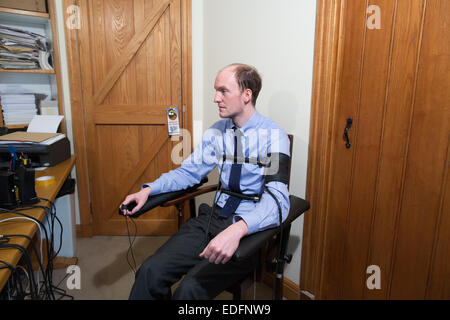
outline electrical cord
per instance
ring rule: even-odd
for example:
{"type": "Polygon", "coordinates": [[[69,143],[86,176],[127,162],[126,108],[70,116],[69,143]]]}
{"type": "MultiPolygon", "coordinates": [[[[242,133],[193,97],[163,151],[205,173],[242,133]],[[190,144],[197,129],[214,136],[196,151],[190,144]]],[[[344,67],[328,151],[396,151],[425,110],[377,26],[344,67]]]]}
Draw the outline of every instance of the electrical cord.
{"type": "MultiPolygon", "coordinates": [[[[38,251],[34,243],[30,237],[26,235],[14,234],[9,234],[7,235],[3,235],[3,237],[8,239],[12,237],[23,237],[30,241],[33,251],[34,252],[36,257],[39,264],[39,267],[44,277],[43,282],[45,289],[44,294],[46,294],[47,295],[43,297],[52,298],[53,298],[54,301],[54,295],[52,291],[52,285],[51,280],[46,273],[44,268],[43,265],[42,258],[43,258],[42,254],[42,250],[41,250],[41,260],[39,260],[39,256],[38,251]]],[[[39,286],[38,288],[38,294],[40,291],[39,286]]],[[[41,243],[41,249],[42,249],[42,245],[41,243]]]]}
{"type": "MultiPolygon", "coordinates": [[[[49,226],[50,232],[50,243],[49,247],[51,251],[49,255],[49,262],[47,266],[47,273],[48,277],[52,278],[53,272],[53,259],[57,257],[62,248],[64,228],[60,220],[56,214],[56,207],[54,202],[50,200],[45,198],[39,197],[38,200],[45,201],[49,203],[49,211],[47,211],[50,217],[46,220],[49,226]],[[59,246],[55,251],[54,249],[55,219],[58,224],[60,229],[59,240],[59,246]]],[[[68,297],[73,299],[73,296],[66,294],[65,290],[59,288],[59,285],[54,287],[50,281],[50,285],[52,289],[51,292],[56,291],[61,295],[60,300],[64,297],[68,297]]],[[[35,207],[48,208],[41,206],[33,206],[35,207]]],[[[54,294],[53,297],[55,299],[54,294]]]]}
{"type": "MultiPolygon", "coordinates": [[[[28,282],[29,284],[30,282],[30,277],[27,270],[22,266],[21,265],[17,265],[16,268],[17,269],[22,271],[25,275],[28,282]]],[[[19,282],[22,286],[22,281],[20,281],[19,282]]]]}
{"type": "MultiPolygon", "coordinates": [[[[29,219],[38,224],[39,229],[41,233],[41,242],[42,240],[42,230],[47,240],[46,245],[48,256],[47,267],[45,268],[43,273],[44,277],[44,285],[46,289],[44,293],[44,298],[55,299],[55,297],[52,289],[55,288],[50,284],[52,283],[53,267],[53,259],[56,257],[60,250],[62,245],[62,237],[63,227],[61,222],[56,216],[56,212],[55,208],[54,203],[47,199],[40,198],[50,203],[50,207],[40,206],[31,206],[18,208],[17,210],[12,210],[0,208],[0,214],[5,213],[10,213],[18,215],[29,219]],[[31,209],[34,208],[41,208],[46,210],[46,215],[50,215],[49,222],[49,228],[51,233],[50,238],[47,232],[47,229],[43,223],[37,219],[31,216],[21,212],[19,210],[31,209]],[[57,251],[53,255],[53,238],[55,219],[59,224],[61,229],[60,240],[60,245],[57,251]]],[[[60,290],[58,287],[54,289],[60,290]]],[[[42,244],[41,249],[42,251],[42,244]]]]}
{"type": "MultiPolygon", "coordinates": [[[[276,267],[275,272],[277,273],[279,268],[279,264],[283,258],[282,256],[281,258],[281,252],[283,237],[282,216],[282,211],[281,206],[278,200],[269,188],[266,185],[265,189],[272,197],[275,201],[277,205],[279,214],[279,229],[280,236],[276,261],[276,267]]],[[[275,274],[273,286],[274,290],[275,289],[276,281],[278,275],[276,274],[275,274]]],[[[275,300],[275,290],[272,291],[272,299],[275,300]]]]}
{"type": "Polygon", "coordinates": [[[44,198],[39,198],[37,199],[49,202],[50,206],[51,209],[50,214],[52,218],[52,230],[51,234],[54,235],[54,221],[56,220],[61,230],[60,235],[60,244],[58,250],[55,251],[54,257],[56,257],[59,253],[62,247],[62,241],[63,231],[63,226],[60,220],[56,215],[56,207],[54,203],[48,199],[44,198]]]}
{"type": "MultiPolygon", "coordinates": [[[[0,215],[6,213],[10,213],[25,217],[29,218],[39,224],[44,232],[46,239],[49,239],[47,231],[44,224],[38,219],[37,219],[34,217],[23,213],[19,211],[11,210],[3,208],[0,208],[0,215]]],[[[52,251],[47,251],[50,252],[52,251]]]]}
{"type": "MultiPolygon", "coordinates": [[[[1,220],[0,219],[0,223],[1,223],[13,220],[28,220],[33,222],[36,223],[36,221],[26,217],[10,217],[12,218],[8,218],[1,220]]],[[[41,254],[41,261],[43,256],[42,247],[42,230],[38,223],[37,226],[41,236],[40,254],[41,254]]],[[[1,236],[5,238],[10,235],[3,235],[1,236]]],[[[25,235],[22,236],[26,237],[25,235]]],[[[39,259],[38,255],[37,258],[39,259]]],[[[30,241],[32,240],[30,239],[29,239],[30,241]]]]}
{"type": "MultiPolygon", "coordinates": [[[[49,202],[49,207],[36,205],[18,208],[17,210],[26,210],[36,208],[40,208],[46,210],[47,222],[49,226],[50,238],[47,233],[47,228],[44,227],[45,235],[46,233],[47,245],[48,261],[46,271],[47,277],[52,278],[53,270],[53,260],[59,253],[62,247],[62,237],[64,232],[62,223],[56,215],[56,208],[53,202],[45,198],[39,198],[39,200],[49,202]],[[54,233],[55,219],[58,224],[61,231],[59,237],[59,247],[54,251],[54,233]]],[[[63,295],[71,297],[63,292],[63,295]]],[[[56,290],[61,290],[61,289],[53,287],[56,290]]]]}
{"type": "Polygon", "coordinates": [[[50,215],[50,218],[46,221],[49,225],[50,233],[50,237],[45,236],[49,240],[53,248],[54,238],[53,239],[54,232],[54,221],[56,220],[61,230],[60,236],[59,238],[60,242],[58,249],[54,252],[53,257],[56,257],[59,253],[62,247],[63,226],[60,220],[56,215],[56,210],[54,204],[54,203],[47,199],[43,198],[39,198],[40,200],[44,200],[50,202],[51,206],[49,207],[35,205],[24,207],[17,208],[16,210],[26,210],[38,208],[46,210],[46,214],[50,215]]]}
{"type": "Polygon", "coordinates": [[[1,243],[0,248],[14,248],[20,251],[21,251],[22,255],[24,258],[28,268],[30,279],[30,293],[31,297],[34,301],[38,299],[37,286],[34,277],[32,265],[30,257],[26,249],[20,245],[7,243],[6,244],[2,244],[1,243]]]}
{"type": "MultiPolygon", "coordinates": [[[[0,269],[7,269],[11,270],[11,275],[9,279],[8,280],[8,285],[9,289],[7,292],[9,300],[12,300],[12,296],[10,295],[11,291],[11,287],[12,285],[14,289],[13,292],[15,291],[16,295],[16,299],[23,299],[25,296],[25,292],[23,288],[22,283],[20,280],[20,277],[18,273],[17,269],[10,264],[0,259],[0,263],[4,264],[4,266],[0,266],[0,269]]],[[[27,276],[29,280],[29,276],[27,272],[27,276]]]]}
{"type": "Polygon", "coordinates": [[[129,240],[129,247],[127,251],[127,255],[126,256],[127,262],[130,268],[133,272],[135,275],[136,273],[137,266],[133,250],[133,245],[136,238],[137,232],[137,227],[136,222],[132,219],[130,219],[126,216],[124,216],[126,224],[128,238],[129,240]],[[131,238],[128,223],[129,220],[131,220],[134,225],[135,229],[135,232],[133,236],[133,240],[131,240],[131,238]],[[129,260],[129,257],[130,253],[133,260],[134,266],[134,268],[131,264],[129,260]]]}
{"type": "MultiPolygon", "coordinates": [[[[39,220],[32,216],[28,215],[16,210],[12,210],[1,208],[0,209],[0,214],[5,213],[10,213],[15,214],[21,216],[19,217],[14,217],[9,219],[16,219],[22,217],[30,220],[37,224],[40,231],[41,239],[41,251],[42,249],[42,231],[44,231],[45,237],[46,239],[50,239],[49,238],[47,231],[44,224],[39,220]]],[[[48,255],[48,261],[47,266],[46,273],[51,275],[51,270],[52,261],[50,252],[52,252],[52,244],[48,241],[46,242],[47,246],[46,247],[48,255]]],[[[42,258],[42,253],[41,256],[42,258]]]]}
{"type": "MultiPolygon", "coordinates": [[[[41,248],[40,255],[40,259],[39,256],[36,252],[36,254],[37,260],[41,263],[43,258],[42,249],[42,230],[40,225],[34,220],[30,218],[26,217],[13,217],[9,218],[5,218],[7,219],[0,220],[0,224],[1,223],[13,220],[28,220],[35,223],[36,224],[39,231],[40,237],[40,250],[41,248]]],[[[2,237],[7,239],[7,235],[3,235],[2,237]]],[[[38,281],[39,283],[39,272],[37,275],[38,281]]],[[[39,292],[39,287],[38,289],[38,294],[39,292]]]]}

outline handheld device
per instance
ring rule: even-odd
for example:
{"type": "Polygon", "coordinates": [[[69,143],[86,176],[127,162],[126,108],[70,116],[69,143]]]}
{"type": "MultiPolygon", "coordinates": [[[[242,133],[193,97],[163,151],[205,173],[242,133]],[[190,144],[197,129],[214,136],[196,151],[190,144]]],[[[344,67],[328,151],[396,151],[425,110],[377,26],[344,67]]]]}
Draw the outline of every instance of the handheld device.
{"type": "Polygon", "coordinates": [[[124,210],[126,210],[130,212],[134,209],[135,206],[136,208],[137,203],[134,201],[131,202],[127,204],[122,204],[119,209],[119,213],[120,215],[124,215],[123,209],[124,210]]]}

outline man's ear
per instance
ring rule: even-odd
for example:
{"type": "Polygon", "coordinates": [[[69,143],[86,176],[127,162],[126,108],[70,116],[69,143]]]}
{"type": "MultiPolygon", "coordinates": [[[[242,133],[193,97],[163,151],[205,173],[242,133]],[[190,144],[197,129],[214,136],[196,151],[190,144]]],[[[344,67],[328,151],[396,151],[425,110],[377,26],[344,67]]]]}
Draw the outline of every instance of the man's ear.
{"type": "Polygon", "coordinates": [[[243,95],[244,93],[244,101],[246,104],[251,102],[252,100],[252,96],[253,94],[251,89],[245,89],[243,95]]]}

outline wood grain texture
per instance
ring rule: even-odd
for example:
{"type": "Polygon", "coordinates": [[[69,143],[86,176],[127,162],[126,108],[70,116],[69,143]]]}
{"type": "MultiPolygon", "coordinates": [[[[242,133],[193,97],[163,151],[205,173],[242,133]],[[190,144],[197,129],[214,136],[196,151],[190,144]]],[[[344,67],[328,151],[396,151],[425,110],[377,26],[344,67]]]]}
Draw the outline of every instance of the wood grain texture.
{"type": "MultiPolygon", "coordinates": [[[[126,35],[123,34],[124,25],[129,26],[132,19],[125,21],[123,16],[114,16],[118,12],[122,13],[131,11],[123,7],[119,9],[113,7],[111,12],[106,10],[105,14],[108,15],[108,21],[113,30],[105,29],[105,45],[109,51],[117,55],[116,57],[111,57],[111,61],[108,62],[114,66],[108,72],[96,91],[94,98],[95,105],[100,105],[116,83],[147,37],[160,20],[168,5],[168,1],[161,1],[157,9],[153,10],[151,15],[144,21],[144,27],[139,33],[135,34],[131,40],[126,41],[126,35]]],[[[126,87],[122,88],[121,93],[128,92],[126,87]]],[[[104,19],[98,19],[99,23],[103,23],[104,19]]],[[[128,1],[121,1],[122,4],[131,2],[128,1]]],[[[162,34],[157,29],[156,34],[162,34]]],[[[97,6],[96,10],[103,10],[97,6]]],[[[118,2],[105,2],[109,4],[118,2]]],[[[119,95],[119,99],[123,96],[119,95]]],[[[98,43],[102,43],[100,40],[98,43]]]]}
{"type": "MultiPolygon", "coordinates": [[[[180,0],[135,0],[131,1],[119,0],[106,1],[102,0],[88,1],[80,0],[79,4],[82,18],[82,27],[77,34],[78,43],[82,109],[83,131],[85,136],[84,147],[87,157],[90,197],[97,199],[92,204],[94,234],[125,234],[126,230],[122,219],[117,214],[117,208],[127,194],[138,191],[143,182],[148,182],[158,178],[160,174],[176,168],[170,157],[172,149],[177,142],[169,139],[165,112],[167,107],[181,107],[184,100],[183,94],[182,41],[182,8],[180,0]]],[[[140,232],[151,234],[157,232],[159,225],[161,234],[171,233],[176,227],[176,211],[172,208],[156,208],[151,215],[141,217],[138,221],[140,232]]]]}
{"type": "Polygon", "coordinates": [[[380,138],[383,126],[383,116],[385,108],[386,84],[389,80],[392,36],[392,24],[396,5],[395,1],[388,0],[376,2],[383,14],[383,32],[376,30],[367,30],[363,51],[364,55],[358,109],[355,114],[354,123],[352,171],[352,179],[350,193],[351,197],[347,207],[345,251],[342,260],[344,272],[342,276],[342,298],[346,299],[362,295],[365,288],[367,254],[370,232],[370,227],[373,216],[373,203],[376,190],[375,186],[378,176],[378,167],[380,144],[380,138]]]}
{"type": "Polygon", "coordinates": [[[320,292],[320,285],[323,261],[324,231],[326,219],[327,189],[329,166],[331,147],[330,135],[335,104],[336,79],[340,72],[336,66],[340,66],[341,52],[338,46],[342,31],[341,22],[342,2],[338,0],[329,2],[317,1],[316,34],[315,42],[321,44],[315,46],[313,88],[311,118],[310,140],[308,156],[308,168],[306,194],[306,198],[311,204],[311,209],[305,213],[305,220],[303,233],[300,284],[300,290],[305,290],[309,292],[320,292]],[[329,117],[322,117],[325,113],[329,117]]]}
{"type": "MultiPolygon", "coordinates": [[[[431,265],[433,248],[436,244],[435,235],[439,230],[437,223],[443,200],[445,172],[448,167],[448,151],[450,124],[450,62],[450,35],[448,28],[450,20],[447,14],[450,10],[450,2],[445,1],[427,1],[423,34],[423,42],[420,54],[417,84],[414,100],[414,109],[406,167],[404,191],[401,200],[401,205],[394,256],[390,294],[390,298],[424,298],[429,279],[429,272],[431,265]]],[[[446,230],[441,236],[445,237],[446,230]]],[[[447,300],[450,295],[448,291],[447,300]]]]}
{"type": "Polygon", "coordinates": [[[338,12],[335,2],[318,1],[318,30],[316,42],[316,54],[307,196],[311,198],[312,214],[317,213],[316,220],[305,215],[305,229],[300,290],[308,290],[318,299],[450,299],[450,228],[448,184],[449,153],[450,47],[448,24],[449,1],[440,0],[398,1],[342,1],[338,12]],[[366,28],[366,10],[369,5],[378,5],[381,10],[381,29],[366,28]],[[366,271],[369,265],[380,266],[381,289],[368,289],[366,281],[369,276],[366,271]],[[342,135],[347,117],[355,119],[350,133],[351,149],[346,149],[342,135]]]}
{"type": "MultiPolygon", "coordinates": [[[[335,95],[335,111],[333,127],[333,147],[330,162],[332,166],[327,186],[333,191],[328,193],[329,198],[327,202],[329,207],[326,218],[326,227],[324,244],[321,286],[322,298],[341,298],[343,282],[346,272],[344,268],[343,259],[345,255],[345,247],[347,243],[347,211],[351,197],[355,147],[346,150],[343,135],[347,117],[353,117],[356,121],[360,102],[361,79],[364,68],[363,64],[365,37],[365,17],[366,3],[362,1],[344,1],[343,30],[341,64],[346,67],[341,68],[335,95]]],[[[355,122],[350,134],[350,138],[355,145],[355,133],[359,128],[355,122]]]]}
{"type": "Polygon", "coordinates": [[[395,30],[393,30],[393,38],[390,76],[386,93],[386,99],[384,113],[382,138],[378,167],[378,175],[370,236],[370,247],[366,265],[378,265],[383,272],[380,290],[364,290],[364,297],[371,299],[388,299],[389,276],[391,272],[392,250],[394,244],[395,230],[398,215],[399,199],[402,189],[405,166],[405,161],[392,161],[396,159],[405,159],[408,138],[410,133],[410,121],[412,114],[412,103],[417,71],[418,57],[421,41],[421,29],[423,20],[424,2],[399,1],[395,19],[395,30]]]}
{"type": "MultiPolygon", "coordinates": [[[[86,132],[84,124],[84,119],[83,96],[81,80],[81,70],[79,60],[80,54],[78,46],[78,33],[76,29],[70,29],[65,26],[66,39],[67,59],[68,63],[70,92],[70,98],[72,118],[72,130],[74,139],[73,143],[75,152],[77,154],[76,163],[77,186],[80,217],[81,222],[80,226],[90,225],[92,222],[90,212],[89,177],[87,165],[87,154],[85,146],[86,136],[86,132]]],[[[63,0],[63,7],[66,8],[75,4],[75,0],[63,0]]],[[[70,15],[64,9],[64,19],[66,22],[70,15]]]]}

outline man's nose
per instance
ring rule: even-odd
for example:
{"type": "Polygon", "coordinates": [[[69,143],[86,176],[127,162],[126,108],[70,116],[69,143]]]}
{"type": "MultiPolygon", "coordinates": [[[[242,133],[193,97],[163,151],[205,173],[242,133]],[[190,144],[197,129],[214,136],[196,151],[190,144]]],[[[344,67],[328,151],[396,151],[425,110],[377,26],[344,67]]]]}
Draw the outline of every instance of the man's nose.
{"type": "Polygon", "coordinates": [[[218,91],[215,95],[214,100],[215,103],[217,103],[221,102],[221,96],[219,92],[218,91]]]}

